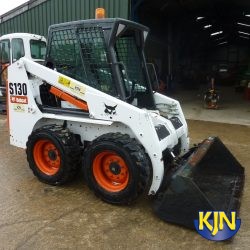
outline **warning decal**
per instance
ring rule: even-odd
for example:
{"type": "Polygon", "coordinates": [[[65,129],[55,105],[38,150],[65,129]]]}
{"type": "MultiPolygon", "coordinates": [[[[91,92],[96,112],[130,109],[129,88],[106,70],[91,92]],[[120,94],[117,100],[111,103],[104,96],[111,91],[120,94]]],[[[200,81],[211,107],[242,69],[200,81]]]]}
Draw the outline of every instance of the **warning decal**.
{"type": "Polygon", "coordinates": [[[83,86],[80,86],[80,85],[73,82],[71,82],[69,87],[70,87],[71,90],[76,93],[82,96],[85,94],[86,90],[87,89],[83,86]]]}
{"type": "Polygon", "coordinates": [[[65,86],[65,87],[69,87],[70,85],[70,79],[67,78],[62,76],[59,76],[58,80],[58,84],[59,83],[65,86]]]}
{"type": "Polygon", "coordinates": [[[15,112],[19,112],[24,113],[25,111],[25,105],[21,104],[14,104],[14,110],[15,112]]]}
{"type": "Polygon", "coordinates": [[[58,79],[58,83],[59,83],[68,88],[77,94],[81,95],[79,96],[84,96],[86,91],[86,88],[85,87],[78,84],[65,77],[61,76],[60,75],[58,79]]]}

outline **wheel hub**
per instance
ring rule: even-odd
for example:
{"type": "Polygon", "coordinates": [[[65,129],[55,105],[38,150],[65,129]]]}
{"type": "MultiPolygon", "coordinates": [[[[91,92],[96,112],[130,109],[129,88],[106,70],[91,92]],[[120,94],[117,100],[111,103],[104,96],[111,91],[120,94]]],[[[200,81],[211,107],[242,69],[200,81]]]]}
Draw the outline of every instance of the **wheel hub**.
{"type": "Polygon", "coordinates": [[[50,159],[50,160],[55,161],[57,159],[57,155],[55,151],[53,150],[49,150],[48,155],[50,159]]]}
{"type": "Polygon", "coordinates": [[[118,192],[124,190],[127,186],[129,182],[129,169],[126,163],[122,157],[115,152],[113,151],[106,150],[96,155],[93,162],[93,172],[95,179],[100,186],[104,189],[110,192],[118,192]]]}
{"type": "Polygon", "coordinates": [[[117,175],[119,175],[121,172],[121,166],[116,162],[112,162],[109,166],[109,168],[112,173],[112,174],[117,175]]]}
{"type": "Polygon", "coordinates": [[[58,149],[57,148],[50,140],[42,139],[43,140],[38,140],[34,146],[33,153],[34,159],[38,169],[43,173],[47,175],[52,175],[56,174],[59,170],[61,165],[61,161],[58,149]]]}

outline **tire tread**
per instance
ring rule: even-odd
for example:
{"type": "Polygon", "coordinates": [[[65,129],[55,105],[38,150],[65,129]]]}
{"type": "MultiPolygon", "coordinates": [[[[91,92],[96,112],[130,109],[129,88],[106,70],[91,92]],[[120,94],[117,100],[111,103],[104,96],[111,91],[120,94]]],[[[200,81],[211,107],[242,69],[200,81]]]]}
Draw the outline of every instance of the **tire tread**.
{"type": "Polygon", "coordinates": [[[30,167],[34,174],[39,180],[48,184],[55,185],[61,185],[66,183],[70,181],[75,177],[79,170],[81,165],[81,150],[76,138],[74,134],[70,132],[68,128],[63,128],[63,126],[57,125],[46,125],[37,129],[30,135],[26,144],[26,150],[27,158],[30,167]],[[67,166],[64,170],[64,172],[56,181],[50,182],[42,177],[40,175],[37,171],[37,168],[33,161],[30,158],[30,154],[29,150],[32,150],[32,146],[31,144],[34,136],[41,133],[46,134],[51,136],[60,143],[63,148],[65,162],[63,163],[67,166]]]}

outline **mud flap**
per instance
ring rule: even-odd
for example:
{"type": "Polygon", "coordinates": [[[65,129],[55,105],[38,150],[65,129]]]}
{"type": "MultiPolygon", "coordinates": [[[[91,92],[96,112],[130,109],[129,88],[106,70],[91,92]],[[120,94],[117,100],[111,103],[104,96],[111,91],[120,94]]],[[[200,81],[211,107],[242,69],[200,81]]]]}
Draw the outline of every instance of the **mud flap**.
{"type": "Polygon", "coordinates": [[[165,221],[182,225],[194,229],[194,219],[198,219],[198,211],[225,211],[228,216],[231,210],[238,211],[240,203],[240,197],[244,183],[244,169],[225,146],[218,137],[209,137],[208,139],[204,140],[189,158],[184,161],[171,176],[167,178],[168,182],[166,186],[166,189],[159,193],[154,203],[154,210],[157,216],[158,216],[165,221]]]}

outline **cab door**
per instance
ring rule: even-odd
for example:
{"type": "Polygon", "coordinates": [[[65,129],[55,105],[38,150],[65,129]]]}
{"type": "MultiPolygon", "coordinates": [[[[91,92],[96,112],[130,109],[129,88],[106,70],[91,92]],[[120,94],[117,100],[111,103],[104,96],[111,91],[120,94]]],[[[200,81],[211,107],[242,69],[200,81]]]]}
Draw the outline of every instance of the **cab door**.
{"type": "Polygon", "coordinates": [[[15,62],[25,55],[24,44],[23,39],[19,38],[15,38],[11,39],[4,39],[0,41],[0,112],[2,112],[6,110],[6,85],[8,78],[8,71],[7,69],[10,64],[15,62]]]}
{"type": "Polygon", "coordinates": [[[25,52],[23,39],[21,38],[13,38],[11,41],[11,48],[12,54],[11,63],[13,63],[20,59],[20,58],[25,56],[25,52]]]}
{"type": "MultiPolygon", "coordinates": [[[[5,39],[0,41],[0,75],[1,73],[0,80],[0,87],[6,86],[7,76],[7,68],[10,63],[11,63],[10,52],[10,41],[9,39],[5,39]]],[[[1,96],[1,92],[0,94],[1,96]]]]}

